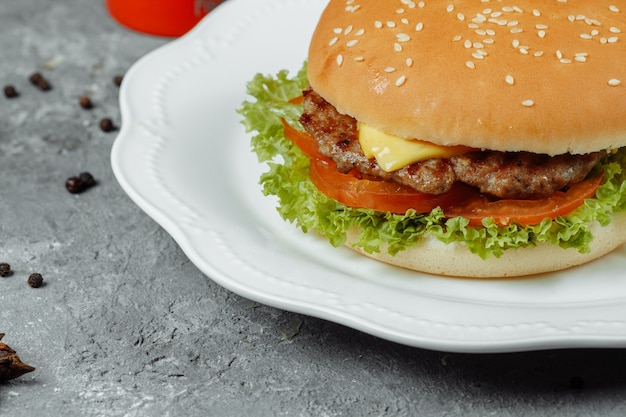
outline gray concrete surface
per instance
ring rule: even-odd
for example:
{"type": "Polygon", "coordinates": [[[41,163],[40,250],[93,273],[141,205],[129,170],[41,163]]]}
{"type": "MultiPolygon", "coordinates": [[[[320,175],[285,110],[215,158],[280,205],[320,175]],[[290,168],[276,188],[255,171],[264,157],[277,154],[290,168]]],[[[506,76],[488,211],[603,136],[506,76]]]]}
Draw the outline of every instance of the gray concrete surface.
{"type": "Polygon", "coordinates": [[[0,96],[0,261],[12,264],[14,275],[0,279],[0,332],[6,333],[4,341],[37,371],[0,385],[0,415],[5,416],[376,416],[518,416],[626,415],[626,355],[624,350],[568,350],[488,355],[467,355],[423,350],[399,345],[329,322],[263,306],[222,289],[196,269],[167,234],[126,196],[112,175],[109,156],[115,133],[104,133],[97,127],[101,117],[110,117],[119,124],[118,88],[110,80],[123,73],[140,57],[170,40],[131,33],[110,20],[102,0],[0,0],[0,85],[13,84],[22,95],[12,101],[0,96]],[[84,171],[92,172],[99,184],[82,195],[69,194],[64,187],[65,179],[84,171]],[[49,79],[54,89],[44,93],[30,85],[26,77],[38,69],[49,79]],[[25,283],[30,272],[41,272],[47,285],[35,290],[25,283]],[[78,96],[89,94],[95,106],[89,112],[78,107],[78,96]]]}

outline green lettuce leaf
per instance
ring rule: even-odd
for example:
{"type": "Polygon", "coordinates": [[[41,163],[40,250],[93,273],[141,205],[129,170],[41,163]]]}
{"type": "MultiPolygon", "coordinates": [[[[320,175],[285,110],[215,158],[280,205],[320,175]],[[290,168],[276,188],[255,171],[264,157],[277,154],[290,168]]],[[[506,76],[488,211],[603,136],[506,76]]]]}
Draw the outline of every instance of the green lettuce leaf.
{"type": "Polygon", "coordinates": [[[331,245],[338,246],[345,243],[348,231],[357,228],[361,230],[360,239],[355,245],[370,253],[386,250],[393,255],[415,244],[425,235],[433,236],[445,243],[459,242],[481,258],[498,257],[506,250],[536,245],[540,242],[549,242],[564,248],[574,248],[583,253],[588,252],[593,237],[588,227],[594,221],[604,226],[611,222],[612,213],[626,209],[626,150],[622,149],[607,156],[595,169],[604,171],[604,181],[597,191],[595,198],[587,199],[583,205],[566,216],[543,220],[540,224],[528,226],[515,225],[500,226],[491,219],[484,219],[482,227],[470,226],[467,219],[460,217],[447,219],[438,207],[426,215],[410,210],[402,215],[348,207],[321,194],[309,180],[309,159],[284,135],[281,118],[296,128],[302,129],[298,119],[302,110],[301,105],[289,103],[290,99],[299,96],[308,85],[305,65],[292,77],[286,69],[275,75],[257,75],[247,84],[247,92],[254,100],[244,102],[238,110],[247,132],[256,132],[251,139],[252,150],[256,153],[260,162],[267,164],[268,170],[259,178],[264,194],[277,196],[279,201],[277,210],[284,219],[295,224],[305,232],[314,230],[329,239],[331,245]]]}

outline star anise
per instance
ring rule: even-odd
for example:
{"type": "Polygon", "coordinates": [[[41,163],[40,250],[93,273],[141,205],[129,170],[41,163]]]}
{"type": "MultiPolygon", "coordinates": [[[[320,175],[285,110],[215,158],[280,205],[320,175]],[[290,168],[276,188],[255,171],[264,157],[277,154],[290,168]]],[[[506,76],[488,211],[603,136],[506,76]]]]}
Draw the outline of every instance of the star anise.
{"type": "MultiPolygon", "coordinates": [[[[24,374],[35,370],[35,368],[22,362],[14,350],[4,343],[0,342],[0,381],[7,381],[18,377],[24,374]]],[[[0,333],[0,340],[4,337],[4,333],[0,333]]]]}

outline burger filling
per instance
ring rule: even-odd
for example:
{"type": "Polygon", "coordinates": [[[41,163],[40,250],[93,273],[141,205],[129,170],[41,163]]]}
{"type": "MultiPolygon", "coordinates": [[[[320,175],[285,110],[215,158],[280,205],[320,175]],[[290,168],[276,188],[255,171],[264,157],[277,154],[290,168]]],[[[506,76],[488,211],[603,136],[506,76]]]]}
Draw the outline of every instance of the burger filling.
{"type": "Polygon", "coordinates": [[[533,199],[547,197],[559,190],[584,180],[593,168],[606,154],[601,151],[582,155],[566,154],[552,156],[527,152],[506,152],[468,149],[448,157],[434,157],[392,170],[384,169],[376,159],[367,156],[360,143],[357,121],[350,116],[340,113],[329,103],[313,90],[309,89],[304,92],[303,111],[300,121],[303,126],[318,142],[320,152],[335,162],[338,170],[345,173],[356,170],[366,175],[407,185],[422,193],[431,194],[440,194],[449,191],[454,183],[458,181],[477,188],[483,193],[504,199],[533,199]]]}

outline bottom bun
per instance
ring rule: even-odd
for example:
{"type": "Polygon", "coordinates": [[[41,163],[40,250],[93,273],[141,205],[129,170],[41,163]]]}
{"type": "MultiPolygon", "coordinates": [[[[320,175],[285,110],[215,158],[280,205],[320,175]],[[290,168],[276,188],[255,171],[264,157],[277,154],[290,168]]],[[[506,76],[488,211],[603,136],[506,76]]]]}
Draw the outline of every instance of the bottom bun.
{"type": "Polygon", "coordinates": [[[445,244],[434,238],[424,238],[417,245],[400,252],[394,256],[387,253],[384,249],[379,253],[367,253],[352,244],[359,240],[359,231],[355,230],[348,234],[346,246],[368,257],[390,264],[412,270],[440,275],[473,278],[498,278],[522,276],[551,272],[568,268],[586,263],[607,254],[626,242],[626,213],[615,213],[611,223],[603,227],[596,223],[589,226],[594,238],[588,253],[581,253],[572,248],[565,249],[550,243],[540,243],[535,246],[506,250],[500,258],[492,257],[486,260],[471,252],[459,243],[445,244]]]}

